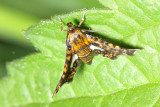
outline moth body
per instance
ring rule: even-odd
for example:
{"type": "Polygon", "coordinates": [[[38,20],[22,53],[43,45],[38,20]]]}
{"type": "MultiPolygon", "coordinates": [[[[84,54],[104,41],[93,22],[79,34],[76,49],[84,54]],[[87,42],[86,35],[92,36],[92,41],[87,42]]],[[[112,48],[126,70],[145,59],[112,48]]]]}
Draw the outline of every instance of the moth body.
{"type": "Polygon", "coordinates": [[[68,25],[68,34],[67,38],[68,36],[67,40],[68,40],[67,42],[71,45],[72,51],[75,53],[73,54],[77,54],[79,59],[85,63],[87,64],[91,64],[92,57],[92,53],[90,52],[92,52],[90,48],[90,46],[85,34],[81,31],[81,29],[73,25],[71,24],[73,23],[66,24],[68,25]]]}

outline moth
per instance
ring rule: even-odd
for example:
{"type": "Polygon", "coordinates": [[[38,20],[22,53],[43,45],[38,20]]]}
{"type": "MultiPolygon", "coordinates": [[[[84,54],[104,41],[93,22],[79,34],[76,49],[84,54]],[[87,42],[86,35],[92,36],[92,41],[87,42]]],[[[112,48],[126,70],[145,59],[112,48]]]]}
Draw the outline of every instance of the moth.
{"type": "Polygon", "coordinates": [[[91,36],[93,35],[88,34],[88,32],[94,32],[91,30],[81,29],[80,27],[84,21],[86,10],[85,10],[83,14],[83,16],[78,26],[73,25],[71,22],[67,23],[68,28],[67,30],[63,30],[61,18],[59,17],[58,17],[60,21],[61,25],[60,27],[62,32],[67,32],[66,45],[66,56],[65,61],[64,70],[57,86],[52,96],[54,96],[58,91],[63,84],[67,82],[71,82],[72,81],[77,69],[79,61],[81,60],[83,62],[87,64],[91,64],[93,53],[102,55],[103,56],[111,59],[115,59],[120,55],[127,55],[134,56],[138,49],[129,49],[121,48],[121,47],[104,41],[97,37],[91,36]]]}

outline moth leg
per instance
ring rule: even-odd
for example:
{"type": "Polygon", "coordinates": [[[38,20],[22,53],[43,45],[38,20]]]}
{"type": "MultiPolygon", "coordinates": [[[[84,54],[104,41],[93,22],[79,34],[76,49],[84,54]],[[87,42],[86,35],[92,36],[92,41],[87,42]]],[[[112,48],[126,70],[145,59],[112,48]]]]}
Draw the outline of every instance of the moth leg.
{"type": "Polygon", "coordinates": [[[71,48],[69,45],[67,48],[66,58],[65,61],[64,70],[62,75],[56,88],[53,94],[52,93],[52,97],[56,94],[61,86],[66,82],[68,81],[66,81],[67,79],[67,75],[70,69],[71,62],[72,58],[72,53],[71,48]]]}
{"type": "Polygon", "coordinates": [[[81,26],[84,21],[85,15],[87,10],[86,8],[83,14],[83,16],[78,26],[79,28],[81,26]]]}
{"type": "Polygon", "coordinates": [[[60,23],[60,27],[62,32],[69,32],[67,30],[63,30],[62,23],[62,21],[60,17],[58,16],[60,23]]]}

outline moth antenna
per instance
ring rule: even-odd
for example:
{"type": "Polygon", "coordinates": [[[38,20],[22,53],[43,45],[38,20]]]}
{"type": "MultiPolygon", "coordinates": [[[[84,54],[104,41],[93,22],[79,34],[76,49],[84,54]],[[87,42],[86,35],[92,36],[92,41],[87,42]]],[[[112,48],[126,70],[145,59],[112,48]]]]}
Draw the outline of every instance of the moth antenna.
{"type": "Polygon", "coordinates": [[[78,26],[79,28],[81,26],[84,21],[85,16],[87,9],[88,8],[86,8],[83,14],[83,16],[78,26]]]}
{"type": "Polygon", "coordinates": [[[59,15],[58,18],[60,22],[60,28],[62,32],[69,32],[67,30],[63,30],[62,23],[62,21],[59,15]]]}

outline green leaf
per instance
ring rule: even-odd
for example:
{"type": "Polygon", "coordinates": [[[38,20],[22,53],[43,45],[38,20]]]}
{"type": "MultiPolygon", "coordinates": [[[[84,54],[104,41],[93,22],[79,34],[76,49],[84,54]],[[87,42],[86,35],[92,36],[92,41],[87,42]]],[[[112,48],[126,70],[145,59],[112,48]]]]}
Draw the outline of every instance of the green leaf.
{"type": "MultiPolygon", "coordinates": [[[[8,64],[7,68],[10,76],[0,81],[0,102],[1,106],[58,106],[56,107],[63,106],[114,106],[160,106],[160,63],[159,65],[160,57],[160,50],[159,46],[160,42],[160,19],[158,2],[157,4],[147,1],[115,0],[116,4],[114,3],[109,2],[109,5],[105,0],[100,2],[106,6],[110,5],[113,10],[108,10],[102,9],[88,10],[86,15],[84,25],[81,27],[90,28],[94,30],[104,30],[109,32],[95,33],[96,36],[107,38],[107,41],[129,48],[134,47],[141,47],[142,49],[134,56],[121,56],[116,60],[111,60],[98,55],[94,57],[91,65],[87,65],[83,64],[79,67],[72,83],[63,85],[63,86],[54,98],[50,97],[58,82],[63,70],[65,55],[65,43],[66,33],[60,31],[60,23],[57,16],[53,17],[52,20],[48,20],[42,21],[28,29],[25,34],[25,35],[32,43],[35,47],[41,51],[41,53],[36,53],[19,60],[14,61],[8,64]],[[117,8],[114,8],[115,4],[117,8]],[[142,4],[142,7],[138,6],[142,4]]],[[[64,30],[66,27],[66,22],[72,22],[76,25],[77,20],[80,21],[82,17],[83,11],[78,11],[70,14],[59,16],[62,18],[64,30]]]]}

